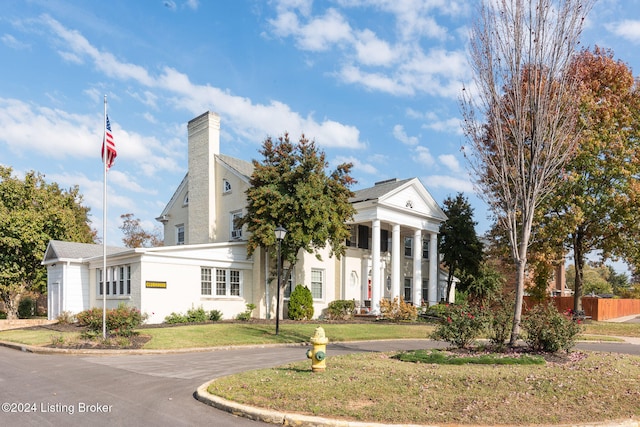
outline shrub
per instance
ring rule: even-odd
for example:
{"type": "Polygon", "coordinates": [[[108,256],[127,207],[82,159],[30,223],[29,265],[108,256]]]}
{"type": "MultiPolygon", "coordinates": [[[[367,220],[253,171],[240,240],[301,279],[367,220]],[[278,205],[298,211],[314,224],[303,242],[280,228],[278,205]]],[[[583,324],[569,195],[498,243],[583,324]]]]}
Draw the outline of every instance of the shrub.
{"type": "Polygon", "coordinates": [[[328,318],[335,320],[348,320],[353,318],[353,314],[355,309],[355,300],[336,300],[329,303],[327,310],[328,318]]]}
{"type": "Polygon", "coordinates": [[[551,302],[547,304],[539,304],[535,306],[524,315],[521,325],[525,333],[525,341],[533,350],[554,353],[564,349],[567,353],[573,346],[577,338],[578,334],[582,332],[582,325],[572,320],[571,315],[565,315],[559,312],[551,302]]]}
{"type": "MultiPolygon", "coordinates": [[[[130,336],[135,334],[134,329],[140,326],[146,320],[147,315],[141,313],[136,307],[129,307],[124,304],[120,304],[116,309],[110,309],[106,311],[106,328],[109,333],[119,336],[130,336]]],[[[96,334],[102,331],[103,327],[103,312],[101,308],[93,308],[79,313],[75,316],[81,326],[86,326],[90,333],[87,335],[96,334]]]]}
{"type": "Polygon", "coordinates": [[[415,321],[417,318],[417,308],[411,304],[406,302],[401,298],[395,297],[393,301],[385,299],[380,300],[380,306],[381,318],[396,322],[403,321],[415,321]]]}
{"type": "Polygon", "coordinates": [[[499,347],[503,347],[510,336],[511,330],[513,323],[513,319],[515,299],[508,295],[501,295],[493,300],[491,304],[490,309],[487,314],[488,320],[488,338],[493,345],[499,347]]]}
{"type": "Polygon", "coordinates": [[[246,310],[243,312],[238,314],[236,317],[237,320],[246,321],[250,320],[252,316],[252,311],[257,307],[253,304],[246,304],[246,310]]]}
{"type": "Polygon", "coordinates": [[[210,321],[215,321],[213,322],[220,321],[223,317],[223,315],[221,311],[214,309],[215,310],[211,310],[208,317],[210,321]]]}
{"type": "Polygon", "coordinates": [[[60,324],[66,325],[71,324],[75,322],[75,315],[69,311],[62,311],[56,318],[57,322],[60,324]]]}
{"type": "Polygon", "coordinates": [[[23,319],[27,319],[32,317],[35,315],[36,307],[36,302],[33,298],[29,297],[23,297],[20,301],[18,307],[18,318],[23,319]]]}
{"type": "Polygon", "coordinates": [[[197,323],[206,322],[208,317],[207,314],[201,305],[199,308],[194,308],[192,307],[191,309],[187,310],[186,318],[188,323],[197,323]]]}
{"type": "Polygon", "coordinates": [[[423,308],[423,314],[427,319],[432,318],[439,320],[446,317],[447,309],[449,305],[448,303],[440,303],[423,308]]]}
{"type": "Polygon", "coordinates": [[[7,319],[7,313],[4,311],[0,310],[0,319],[7,319]]]}
{"type": "Polygon", "coordinates": [[[307,320],[312,318],[314,313],[312,292],[305,286],[298,284],[293,291],[290,296],[288,307],[288,318],[294,320],[307,320]]]}
{"type": "Polygon", "coordinates": [[[172,313],[166,316],[163,323],[174,324],[187,323],[188,321],[187,316],[183,314],[174,312],[172,312],[172,313]]]}
{"type": "Polygon", "coordinates": [[[485,320],[482,314],[476,307],[472,307],[465,303],[465,304],[448,305],[444,314],[446,315],[438,324],[430,337],[435,340],[444,341],[448,342],[454,346],[460,348],[466,348],[482,333],[485,326],[485,320]]]}

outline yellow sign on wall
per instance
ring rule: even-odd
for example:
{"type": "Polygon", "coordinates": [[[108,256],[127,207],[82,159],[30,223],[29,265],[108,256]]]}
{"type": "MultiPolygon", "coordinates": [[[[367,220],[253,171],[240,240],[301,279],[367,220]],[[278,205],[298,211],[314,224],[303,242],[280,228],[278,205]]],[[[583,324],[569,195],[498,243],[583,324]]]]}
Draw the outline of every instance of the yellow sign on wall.
{"type": "Polygon", "coordinates": [[[145,284],[146,288],[167,288],[167,282],[155,281],[146,281],[145,284]]]}

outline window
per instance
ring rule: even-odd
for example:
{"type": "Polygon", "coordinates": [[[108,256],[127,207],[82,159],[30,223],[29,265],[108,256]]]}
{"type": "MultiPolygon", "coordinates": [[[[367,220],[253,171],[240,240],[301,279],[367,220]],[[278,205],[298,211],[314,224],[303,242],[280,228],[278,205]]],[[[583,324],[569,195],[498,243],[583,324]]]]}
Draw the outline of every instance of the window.
{"type": "Polygon", "coordinates": [[[219,296],[225,296],[226,294],[226,288],[227,284],[226,281],[226,270],[222,269],[216,269],[216,295],[219,296]]]}
{"type": "Polygon", "coordinates": [[[423,279],[422,282],[422,302],[427,303],[428,301],[428,281],[427,279],[423,279]]]}
{"type": "Polygon", "coordinates": [[[412,278],[408,277],[404,277],[404,298],[405,302],[411,302],[412,300],[412,291],[411,293],[412,287],[412,278]]]}
{"type": "Polygon", "coordinates": [[[201,294],[204,295],[211,295],[212,291],[211,272],[211,268],[207,268],[203,267],[201,269],[201,294]]]}
{"type": "Polygon", "coordinates": [[[238,212],[232,212],[230,216],[231,222],[230,226],[231,232],[231,239],[240,239],[242,236],[242,229],[241,225],[238,224],[239,220],[242,219],[242,215],[243,216],[241,211],[236,211],[238,212]]]}
{"type": "Polygon", "coordinates": [[[177,245],[181,245],[185,244],[185,229],[184,224],[179,224],[181,225],[176,225],[176,243],[177,245]]]}
{"type": "Polygon", "coordinates": [[[184,207],[188,206],[189,202],[189,194],[188,191],[185,195],[184,199],[183,200],[183,207],[184,207]]]}
{"type": "Polygon", "coordinates": [[[368,226],[358,225],[358,236],[357,247],[361,249],[369,249],[369,241],[368,243],[369,235],[369,228],[368,226]]]}
{"type": "Polygon", "coordinates": [[[350,237],[347,239],[346,246],[351,247],[357,247],[358,225],[351,225],[350,228],[350,237]]]}
{"type": "Polygon", "coordinates": [[[229,274],[230,284],[230,288],[229,286],[231,296],[240,296],[240,271],[238,270],[230,270],[229,274]]]}
{"type": "MultiPolygon", "coordinates": [[[[293,282],[293,271],[292,271],[288,278],[287,277],[286,281],[283,294],[285,299],[289,298],[293,289],[294,289],[293,282]]],[[[277,277],[276,279],[276,284],[277,282],[277,277]]]]}
{"type": "Polygon", "coordinates": [[[313,299],[323,299],[324,275],[324,270],[316,269],[311,269],[311,291],[313,299]]]}
{"type": "Polygon", "coordinates": [[[206,296],[211,296],[222,297],[240,297],[242,293],[242,272],[239,270],[225,269],[221,268],[201,267],[201,295],[206,296]],[[213,293],[213,280],[215,277],[215,293],[213,293]]]}
{"type": "Polygon", "coordinates": [[[424,259],[428,259],[429,257],[429,241],[425,239],[426,240],[422,240],[422,258],[424,259]]]}
{"type": "Polygon", "coordinates": [[[223,180],[223,193],[227,193],[231,192],[232,188],[230,183],[228,180],[224,179],[223,180]]]}
{"type": "Polygon", "coordinates": [[[103,295],[106,290],[106,295],[119,296],[127,296],[131,294],[131,269],[130,265],[124,265],[120,266],[114,266],[108,267],[104,275],[102,269],[97,269],[96,271],[98,287],[97,287],[98,295],[103,295]]]}
{"type": "Polygon", "coordinates": [[[412,243],[413,239],[409,237],[405,237],[404,240],[404,255],[407,257],[411,257],[412,255],[412,243]]]}

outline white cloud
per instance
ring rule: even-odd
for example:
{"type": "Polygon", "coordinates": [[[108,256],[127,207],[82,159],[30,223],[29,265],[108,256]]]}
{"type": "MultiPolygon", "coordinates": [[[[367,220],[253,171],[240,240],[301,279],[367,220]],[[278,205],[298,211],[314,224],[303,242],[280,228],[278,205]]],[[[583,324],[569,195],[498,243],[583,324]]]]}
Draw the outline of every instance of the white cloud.
{"type": "Polygon", "coordinates": [[[429,149],[427,147],[419,146],[415,148],[416,157],[413,159],[418,163],[430,166],[435,164],[435,160],[429,149]]]}
{"type": "Polygon", "coordinates": [[[0,39],[4,45],[5,45],[10,48],[18,50],[29,49],[30,45],[27,43],[22,42],[18,40],[13,36],[9,34],[4,34],[0,39]]]}
{"type": "Polygon", "coordinates": [[[408,136],[405,131],[402,125],[399,124],[394,126],[393,131],[393,135],[396,139],[404,144],[414,146],[419,143],[419,139],[414,136],[408,136]]]}
{"type": "Polygon", "coordinates": [[[635,43],[640,43],[640,20],[625,20],[607,25],[606,26],[607,29],[614,34],[635,43]]]}
{"type": "Polygon", "coordinates": [[[468,13],[468,6],[463,2],[440,0],[403,0],[399,1],[385,0],[342,0],[337,2],[343,9],[329,8],[321,15],[313,16],[308,2],[302,6],[297,2],[282,1],[277,3],[275,19],[269,21],[275,34],[280,37],[292,37],[300,49],[318,52],[331,50],[331,54],[338,57],[339,70],[333,74],[343,82],[362,86],[369,90],[403,96],[421,93],[456,99],[460,94],[462,78],[467,76],[466,56],[462,50],[448,51],[444,48],[434,47],[425,52],[422,39],[426,38],[443,42],[460,37],[460,33],[449,34],[446,28],[438,24],[435,19],[438,14],[456,16],[468,13]],[[388,14],[378,22],[384,22],[378,32],[371,28],[354,28],[348,17],[349,8],[374,8],[388,14]],[[395,32],[384,40],[379,34],[388,34],[387,16],[395,27],[395,32]]]}
{"type": "Polygon", "coordinates": [[[189,8],[193,10],[197,10],[199,6],[199,1],[197,0],[187,0],[185,3],[185,5],[189,8]]]}
{"type": "Polygon", "coordinates": [[[460,164],[455,156],[451,154],[444,154],[446,155],[442,155],[438,156],[438,160],[447,168],[452,172],[460,172],[461,170],[460,164]]]}
{"type": "Polygon", "coordinates": [[[380,172],[373,165],[366,163],[355,157],[337,156],[331,164],[335,166],[342,163],[353,163],[352,175],[358,175],[363,173],[365,174],[376,175],[380,172]]]}
{"type": "MultiPolygon", "coordinates": [[[[69,30],[45,14],[41,19],[53,32],[67,48],[80,57],[89,57],[96,67],[110,77],[122,80],[133,80],[144,86],[169,92],[171,96],[169,100],[178,109],[185,109],[195,115],[199,114],[212,108],[227,119],[227,129],[231,129],[237,136],[250,138],[257,141],[265,137],[265,133],[276,136],[286,130],[293,134],[305,133],[310,137],[317,140],[319,145],[329,147],[364,148],[364,144],[358,140],[360,133],[357,128],[328,119],[318,122],[310,115],[304,118],[279,101],[272,101],[268,104],[253,104],[250,99],[233,95],[226,91],[207,85],[197,85],[191,82],[187,75],[169,67],[165,67],[158,76],[153,76],[144,68],[135,64],[120,62],[109,52],[101,52],[93,46],[78,32],[69,30]]],[[[156,102],[157,91],[154,95],[145,92],[135,96],[151,105],[156,102]]],[[[161,164],[169,168],[173,167],[170,160],[165,158],[161,164]]],[[[137,136],[131,135],[132,140],[137,136]]]]}
{"type": "Polygon", "coordinates": [[[447,189],[452,191],[459,192],[472,193],[474,190],[473,184],[470,180],[452,176],[444,175],[430,175],[425,178],[424,181],[429,188],[447,189]]]}

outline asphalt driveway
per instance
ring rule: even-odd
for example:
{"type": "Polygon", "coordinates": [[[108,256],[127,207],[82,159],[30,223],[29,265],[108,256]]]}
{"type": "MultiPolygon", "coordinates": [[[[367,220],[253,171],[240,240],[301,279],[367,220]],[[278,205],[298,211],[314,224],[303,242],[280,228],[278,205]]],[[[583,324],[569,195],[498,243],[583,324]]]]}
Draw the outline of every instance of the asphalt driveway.
{"type": "MultiPolygon", "coordinates": [[[[13,426],[167,426],[211,425],[222,426],[255,426],[264,424],[233,416],[198,402],[193,395],[198,386],[211,379],[245,370],[267,367],[305,359],[306,346],[267,346],[191,353],[128,355],[78,355],[36,354],[0,347],[0,402],[2,406],[0,425],[13,426]]],[[[329,344],[328,351],[329,356],[362,351],[385,351],[440,347],[445,344],[426,340],[398,340],[369,342],[329,344]]],[[[640,345],[621,343],[579,343],[578,349],[607,351],[640,355],[640,345]]]]}

